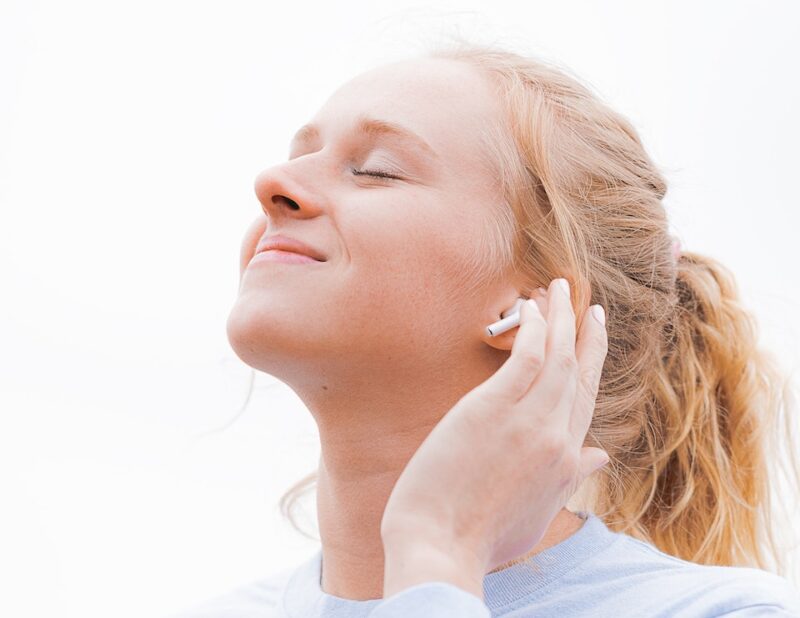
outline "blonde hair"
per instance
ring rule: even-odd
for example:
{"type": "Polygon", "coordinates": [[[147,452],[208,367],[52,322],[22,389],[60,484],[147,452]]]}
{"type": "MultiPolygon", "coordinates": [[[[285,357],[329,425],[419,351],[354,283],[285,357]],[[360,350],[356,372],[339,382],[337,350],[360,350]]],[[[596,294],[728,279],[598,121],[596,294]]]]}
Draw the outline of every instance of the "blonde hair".
{"type": "MultiPolygon", "coordinates": [[[[513,265],[528,293],[562,275],[570,280],[579,323],[591,301],[606,308],[609,349],[602,372],[596,409],[585,444],[606,450],[612,462],[593,476],[594,494],[584,506],[602,519],[611,530],[629,534],[679,558],[708,565],[750,566],[785,573],[786,567],[773,533],[771,483],[775,483],[780,445],[788,446],[789,466],[783,468],[791,490],[800,490],[800,472],[792,444],[793,420],[787,412],[783,434],[778,420],[793,398],[773,356],[758,348],[755,318],[741,305],[733,275],[720,263],[705,255],[684,251],[676,263],[662,199],[667,191],[665,179],[650,159],[632,125],[565,70],[547,62],[490,46],[463,43],[430,52],[428,57],[466,62],[487,77],[505,111],[497,130],[487,126],[487,161],[501,180],[504,194],[503,211],[486,235],[494,243],[492,274],[513,265]]],[[[293,485],[280,499],[280,509],[302,535],[290,512],[296,499],[314,486],[315,472],[293,485]]]]}

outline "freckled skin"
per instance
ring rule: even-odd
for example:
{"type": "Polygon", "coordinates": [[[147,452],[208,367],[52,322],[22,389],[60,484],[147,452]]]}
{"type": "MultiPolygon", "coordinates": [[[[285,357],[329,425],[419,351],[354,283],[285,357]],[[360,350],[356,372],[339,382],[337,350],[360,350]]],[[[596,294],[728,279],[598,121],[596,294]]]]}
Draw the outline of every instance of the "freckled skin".
{"type": "MultiPolygon", "coordinates": [[[[448,60],[414,59],[381,66],[358,76],[339,87],[310,121],[321,127],[321,139],[289,153],[291,157],[260,172],[255,181],[258,214],[243,235],[240,257],[240,286],[225,327],[234,352],[248,365],[283,380],[301,398],[319,427],[321,448],[317,502],[324,565],[322,587],[326,593],[354,600],[382,598],[383,550],[379,527],[387,498],[406,463],[437,422],[463,395],[493,374],[507,358],[517,328],[492,338],[484,330],[522,294],[510,277],[467,291],[464,266],[482,246],[479,241],[491,213],[489,206],[499,199],[499,185],[483,165],[478,130],[501,117],[488,83],[470,67],[448,60]],[[261,263],[246,267],[261,236],[280,232],[311,244],[328,258],[317,264],[261,263]],[[403,142],[369,139],[353,132],[356,116],[363,114],[401,124],[424,138],[439,155],[433,162],[417,157],[403,142]],[[389,167],[404,169],[410,179],[387,181],[353,174],[351,170],[389,167]]],[[[532,555],[572,534],[583,521],[563,508],[532,555]]]]}

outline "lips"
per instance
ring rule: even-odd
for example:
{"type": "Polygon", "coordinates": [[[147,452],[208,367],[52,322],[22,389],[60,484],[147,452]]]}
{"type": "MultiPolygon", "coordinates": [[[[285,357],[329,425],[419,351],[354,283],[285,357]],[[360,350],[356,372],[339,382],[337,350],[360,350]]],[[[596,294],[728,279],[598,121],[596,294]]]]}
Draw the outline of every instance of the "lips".
{"type": "Polygon", "coordinates": [[[258,243],[255,254],[274,249],[296,253],[308,256],[319,261],[327,261],[323,254],[313,247],[304,243],[297,239],[280,234],[276,234],[264,238],[258,243]]]}

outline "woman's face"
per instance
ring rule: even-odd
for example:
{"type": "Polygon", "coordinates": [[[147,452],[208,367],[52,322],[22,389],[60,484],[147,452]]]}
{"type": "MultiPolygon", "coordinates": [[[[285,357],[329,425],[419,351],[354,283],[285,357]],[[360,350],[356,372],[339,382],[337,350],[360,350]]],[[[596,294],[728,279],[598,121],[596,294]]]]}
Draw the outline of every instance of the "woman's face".
{"type": "Polygon", "coordinates": [[[335,363],[364,375],[388,370],[398,378],[441,368],[451,354],[461,354],[485,340],[484,329],[516,298],[513,289],[501,286],[468,291],[473,275],[469,265],[486,252],[482,241],[501,189],[486,164],[479,131],[498,120],[499,109],[486,81],[468,65],[448,60],[420,59],[388,64],[358,76],[337,89],[309,123],[315,129],[302,132],[290,144],[288,159],[260,172],[254,184],[262,210],[245,233],[241,249],[240,288],[227,322],[227,335],[237,355],[248,364],[289,382],[310,379],[333,380],[335,363]],[[315,248],[326,258],[323,263],[250,262],[260,240],[275,233],[293,237],[315,248]],[[397,179],[376,178],[366,173],[377,170],[391,174],[397,179]]]}

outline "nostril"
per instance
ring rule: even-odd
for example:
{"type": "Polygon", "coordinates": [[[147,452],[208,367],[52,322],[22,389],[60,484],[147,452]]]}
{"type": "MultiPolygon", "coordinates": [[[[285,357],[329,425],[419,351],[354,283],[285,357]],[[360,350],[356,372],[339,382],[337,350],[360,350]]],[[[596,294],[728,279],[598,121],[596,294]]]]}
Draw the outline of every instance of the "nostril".
{"type": "Polygon", "coordinates": [[[287,202],[293,209],[297,210],[301,207],[293,200],[285,196],[275,195],[272,199],[273,203],[277,203],[282,200],[287,202]]]}

